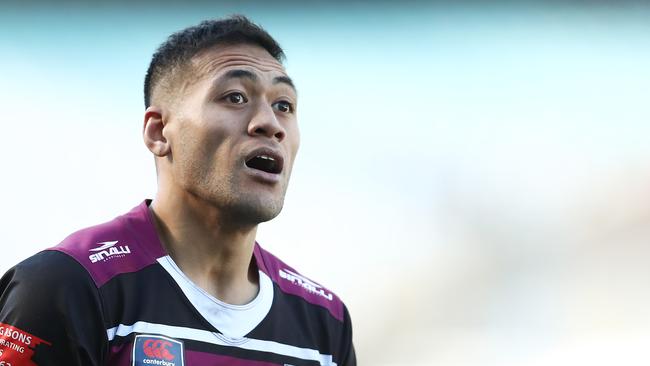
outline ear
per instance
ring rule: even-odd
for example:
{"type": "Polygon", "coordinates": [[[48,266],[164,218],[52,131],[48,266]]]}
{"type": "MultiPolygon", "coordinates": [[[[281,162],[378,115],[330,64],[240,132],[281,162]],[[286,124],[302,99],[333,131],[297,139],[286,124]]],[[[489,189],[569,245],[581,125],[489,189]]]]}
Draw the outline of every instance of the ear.
{"type": "Polygon", "coordinates": [[[164,116],[162,109],[155,106],[151,106],[146,109],[144,114],[143,137],[146,147],[155,155],[161,157],[168,155],[171,151],[171,147],[168,141],[164,136],[163,131],[165,127],[164,116]]]}

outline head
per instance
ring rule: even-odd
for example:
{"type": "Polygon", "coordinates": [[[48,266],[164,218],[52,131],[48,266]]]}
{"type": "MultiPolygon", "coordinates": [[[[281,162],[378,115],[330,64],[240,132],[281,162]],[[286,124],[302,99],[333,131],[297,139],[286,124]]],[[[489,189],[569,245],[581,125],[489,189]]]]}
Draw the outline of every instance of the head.
{"type": "Polygon", "coordinates": [[[265,31],[240,15],[220,20],[206,21],[173,34],[159,48],[154,55],[145,79],[145,111],[143,132],[145,143],[155,157],[160,193],[158,197],[171,197],[175,200],[198,201],[214,207],[225,217],[246,224],[255,224],[272,219],[280,212],[299,143],[299,134],[296,115],[297,101],[296,91],[282,64],[284,54],[277,42],[265,31]]]}

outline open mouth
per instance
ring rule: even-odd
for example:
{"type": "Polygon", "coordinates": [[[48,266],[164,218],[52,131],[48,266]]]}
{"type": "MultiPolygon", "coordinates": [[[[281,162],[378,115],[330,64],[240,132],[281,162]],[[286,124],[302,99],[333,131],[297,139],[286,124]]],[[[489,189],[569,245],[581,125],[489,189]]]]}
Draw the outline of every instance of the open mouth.
{"type": "Polygon", "coordinates": [[[283,164],[283,160],[281,156],[270,150],[266,149],[261,149],[255,151],[249,155],[245,163],[247,167],[258,170],[273,174],[278,174],[282,172],[283,164]]]}

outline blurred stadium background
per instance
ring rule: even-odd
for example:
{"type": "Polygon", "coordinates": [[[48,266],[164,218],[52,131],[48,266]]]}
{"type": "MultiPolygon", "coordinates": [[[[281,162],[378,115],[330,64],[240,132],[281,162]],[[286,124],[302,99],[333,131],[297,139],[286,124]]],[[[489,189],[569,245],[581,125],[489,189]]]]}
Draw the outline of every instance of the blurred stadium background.
{"type": "Polygon", "coordinates": [[[650,361],[650,143],[650,7],[647,2],[572,1],[568,2],[372,2],[332,2],[306,6],[300,2],[194,3],[163,2],[121,2],[102,5],[67,2],[0,4],[0,155],[3,159],[0,187],[1,272],[40,249],[54,245],[71,231],[113,218],[156,192],[153,161],[141,141],[142,81],[152,52],[169,33],[207,18],[242,12],[263,26],[286,48],[288,69],[300,92],[299,115],[303,141],[283,214],[260,229],[259,242],[306,274],[332,288],[346,301],[352,313],[359,361],[363,365],[647,365],[650,361]]]}

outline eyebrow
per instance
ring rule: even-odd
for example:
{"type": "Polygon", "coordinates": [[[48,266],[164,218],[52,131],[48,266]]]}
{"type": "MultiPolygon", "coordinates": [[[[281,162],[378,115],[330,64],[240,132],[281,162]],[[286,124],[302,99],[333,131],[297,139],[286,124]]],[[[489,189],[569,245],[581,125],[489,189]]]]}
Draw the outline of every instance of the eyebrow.
{"type": "MultiPolygon", "coordinates": [[[[259,77],[252,72],[244,69],[234,69],[228,71],[218,79],[217,83],[223,82],[229,79],[238,78],[243,78],[255,82],[259,81],[259,77]]],[[[296,88],[291,78],[287,76],[277,76],[272,81],[273,84],[277,84],[281,83],[290,86],[296,93],[296,88]]]]}
{"type": "Polygon", "coordinates": [[[291,78],[287,76],[278,76],[273,79],[273,84],[283,83],[288,85],[289,86],[295,91],[297,91],[295,86],[291,78]]]}
{"type": "Polygon", "coordinates": [[[237,78],[241,78],[250,79],[250,80],[255,82],[259,80],[258,76],[255,74],[247,70],[239,69],[234,69],[228,71],[218,79],[221,81],[225,81],[227,79],[237,78]]]}

